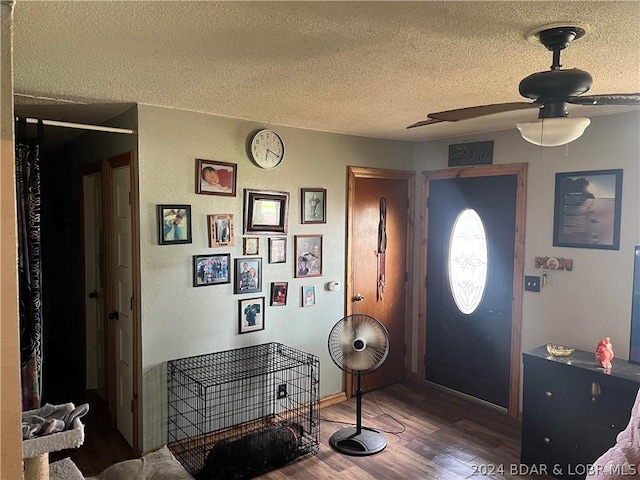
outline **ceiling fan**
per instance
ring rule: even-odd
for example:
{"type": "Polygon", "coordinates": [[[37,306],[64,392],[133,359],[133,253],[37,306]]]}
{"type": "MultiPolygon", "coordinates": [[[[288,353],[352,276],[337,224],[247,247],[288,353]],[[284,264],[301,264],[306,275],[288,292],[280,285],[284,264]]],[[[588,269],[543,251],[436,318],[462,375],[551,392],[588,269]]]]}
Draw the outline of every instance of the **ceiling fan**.
{"type": "Polygon", "coordinates": [[[594,78],[587,72],[577,69],[561,69],[560,52],[576,40],[585,35],[586,30],[578,26],[552,26],[554,27],[536,29],[532,34],[549,50],[553,52],[553,60],[550,70],[531,74],[522,80],[519,85],[519,91],[522,96],[534,100],[533,102],[514,102],[476,106],[428,114],[428,119],[409,125],[407,129],[443,122],[455,122],[493,114],[532,108],[539,108],[538,119],[532,122],[516,124],[523,138],[532,143],[543,146],[554,146],[566,144],[580,137],[591,121],[587,118],[568,118],[568,104],[585,105],[623,105],[636,106],[640,105],[640,93],[625,93],[583,96],[591,86],[594,78]]]}

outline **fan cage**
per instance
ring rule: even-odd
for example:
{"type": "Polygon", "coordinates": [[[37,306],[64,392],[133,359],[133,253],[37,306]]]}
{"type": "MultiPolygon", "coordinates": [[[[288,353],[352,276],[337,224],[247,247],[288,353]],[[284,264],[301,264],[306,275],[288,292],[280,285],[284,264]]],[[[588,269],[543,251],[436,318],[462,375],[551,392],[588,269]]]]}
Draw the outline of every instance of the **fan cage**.
{"type": "Polygon", "coordinates": [[[329,334],[328,347],[331,359],[339,368],[350,374],[368,374],[378,369],[385,361],[389,352],[389,335],[385,326],[372,316],[361,314],[354,314],[345,317],[336,323],[329,334]],[[359,331],[369,328],[374,328],[378,343],[368,343],[366,348],[359,353],[353,349],[353,342],[357,340],[359,331]],[[356,357],[358,362],[365,362],[367,366],[363,368],[355,368],[351,363],[355,363],[356,357]]]}
{"type": "Polygon", "coordinates": [[[251,478],[283,465],[272,465],[270,453],[244,451],[240,458],[229,458],[212,470],[209,466],[211,462],[211,452],[218,447],[229,450],[234,445],[246,445],[266,451],[271,447],[274,432],[294,427],[301,434],[296,436],[295,451],[287,450],[287,464],[317,453],[319,448],[319,357],[278,343],[265,344],[169,361],[167,365],[168,415],[167,446],[189,473],[199,479],[226,478],[251,478]],[[256,461],[257,457],[267,460],[256,461]]]}

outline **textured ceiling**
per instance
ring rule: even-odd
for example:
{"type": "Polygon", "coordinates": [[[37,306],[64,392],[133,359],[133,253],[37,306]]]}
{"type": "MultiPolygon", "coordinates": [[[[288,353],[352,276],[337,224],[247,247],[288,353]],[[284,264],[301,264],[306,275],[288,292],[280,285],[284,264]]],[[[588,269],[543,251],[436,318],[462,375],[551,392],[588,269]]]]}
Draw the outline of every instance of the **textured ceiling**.
{"type": "MultiPolygon", "coordinates": [[[[535,119],[536,109],[406,130],[405,126],[426,118],[427,113],[469,106],[522,100],[518,92],[518,82],[530,73],[549,69],[552,55],[541,45],[528,42],[524,33],[546,23],[578,23],[587,27],[589,33],[562,53],[564,68],[582,68],[595,78],[590,94],[640,92],[640,2],[530,1],[335,2],[89,1],[17,1],[14,10],[14,90],[24,111],[37,111],[36,103],[47,103],[47,114],[55,114],[55,105],[72,101],[92,103],[135,102],[203,112],[265,123],[378,138],[417,141],[510,128],[518,121],[535,119]],[[53,102],[28,101],[30,96],[53,98],[53,102]]],[[[592,115],[621,111],[629,107],[572,107],[571,114],[592,115]]],[[[73,110],[68,108],[60,116],[75,120],[73,110]]],[[[102,106],[94,111],[97,118],[109,111],[102,106]]]]}

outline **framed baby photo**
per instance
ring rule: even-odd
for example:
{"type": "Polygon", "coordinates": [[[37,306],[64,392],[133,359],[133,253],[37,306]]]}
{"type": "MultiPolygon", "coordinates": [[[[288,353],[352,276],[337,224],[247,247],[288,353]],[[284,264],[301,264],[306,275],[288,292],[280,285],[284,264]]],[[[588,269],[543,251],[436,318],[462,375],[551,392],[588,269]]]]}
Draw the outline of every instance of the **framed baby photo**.
{"type": "Polygon", "coordinates": [[[197,255],[193,256],[193,286],[196,287],[211,285],[226,284],[230,283],[230,254],[217,254],[215,255],[197,255]]]}
{"type": "Polygon", "coordinates": [[[244,258],[235,258],[235,278],[234,293],[238,294],[260,292],[262,291],[262,258],[257,258],[246,257],[244,258]]]}
{"type": "Polygon", "coordinates": [[[286,263],[287,247],[287,237],[269,237],[269,241],[268,262],[272,264],[275,263],[286,263]]]}
{"type": "Polygon", "coordinates": [[[259,237],[244,237],[243,240],[243,255],[259,255],[259,237]]]}
{"type": "Polygon", "coordinates": [[[301,191],[301,224],[319,224],[326,223],[326,189],[320,188],[303,188],[301,191]]]}
{"type": "Polygon", "coordinates": [[[214,215],[208,215],[209,243],[209,247],[214,248],[214,247],[233,246],[234,244],[234,231],[233,214],[216,214],[214,215]]]}
{"type": "Polygon", "coordinates": [[[314,306],[316,303],[316,299],[315,286],[311,285],[307,286],[302,286],[302,306],[305,307],[314,306]]]}
{"type": "Polygon", "coordinates": [[[271,299],[270,306],[284,306],[286,305],[288,289],[288,282],[271,282],[271,299]]]}
{"type": "Polygon", "coordinates": [[[157,205],[157,215],[159,244],[164,245],[183,244],[192,243],[191,222],[191,205],[186,205],[169,204],[165,205],[157,205]]]}
{"type": "Polygon", "coordinates": [[[243,299],[239,300],[239,334],[242,334],[254,331],[264,330],[265,326],[264,317],[264,297],[257,298],[243,299]]]}
{"type": "Polygon", "coordinates": [[[215,161],[211,160],[196,159],[196,193],[199,194],[225,196],[236,196],[237,172],[237,165],[232,163],[215,161]]]}
{"type": "Polygon", "coordinates": [[[295,271],[294,278],[322,276],[322,245],[323,235],[297,235],[294,237],[295,245],[295,271]]]}

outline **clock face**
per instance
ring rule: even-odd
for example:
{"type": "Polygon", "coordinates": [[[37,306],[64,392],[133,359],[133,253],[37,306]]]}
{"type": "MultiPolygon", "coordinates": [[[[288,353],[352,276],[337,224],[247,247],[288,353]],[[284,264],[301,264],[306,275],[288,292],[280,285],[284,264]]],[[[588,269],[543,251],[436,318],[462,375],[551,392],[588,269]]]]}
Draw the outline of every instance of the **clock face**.
{"type": "Polygon", "coordinates": [[[274,168],[281,164],[284,157],[284,144],[281,138],[274,132],[270,130],[261,130],[254,135],[250,145],[250,153],[253,160],[259,167],[267,169],[274,168]]]}

